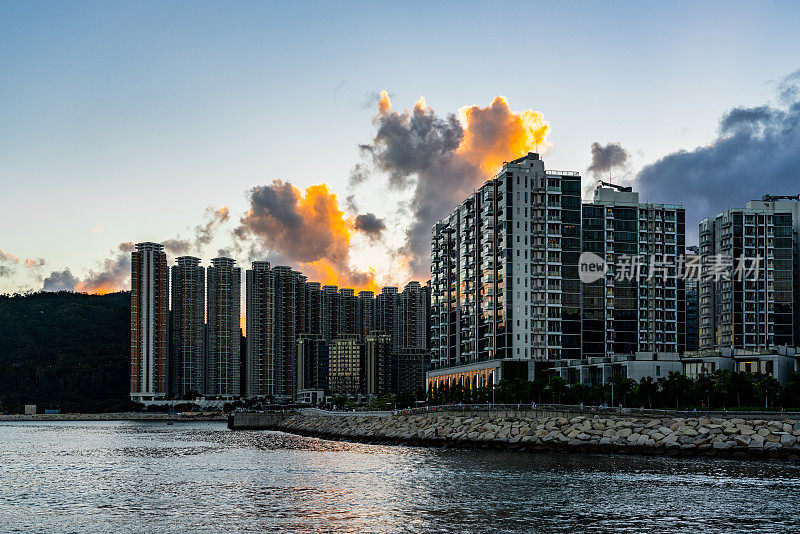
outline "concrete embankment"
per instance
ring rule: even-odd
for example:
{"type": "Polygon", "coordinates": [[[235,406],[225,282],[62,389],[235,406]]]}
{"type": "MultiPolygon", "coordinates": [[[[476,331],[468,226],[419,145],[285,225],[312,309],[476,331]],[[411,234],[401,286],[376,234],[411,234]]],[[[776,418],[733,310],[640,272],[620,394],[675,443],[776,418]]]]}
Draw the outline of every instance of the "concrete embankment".
{"type": "Polygon", "coordinates": [[[800,421],[729,418],[689,417],[651,418],[602,414],[586,414],[528,411],[492,411],[469,413],[452,413],[442,412],[413,415],[362,416],[301,414],[234,414],[229,421],[230,428],[268,429],[334,440],[431,446],[469,447],[534,451],[598,452],[676,456],[765,457],[800,459],[800,421]]]}

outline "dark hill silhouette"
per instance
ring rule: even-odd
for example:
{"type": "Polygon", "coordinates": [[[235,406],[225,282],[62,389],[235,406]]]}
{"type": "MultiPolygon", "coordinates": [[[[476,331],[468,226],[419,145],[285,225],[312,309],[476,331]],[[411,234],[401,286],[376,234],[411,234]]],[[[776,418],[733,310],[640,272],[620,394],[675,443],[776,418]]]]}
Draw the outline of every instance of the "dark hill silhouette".
{"type": "Polygon", "coordinates": [[[126,292],[98,295],[59,292],[8,296],[0,296],[0,411],[21,411],[24,404],[37,404],[40,411],[49,408],[57,408],[64,412],[91,412],[129,410],[130,293],[126,292]]]}

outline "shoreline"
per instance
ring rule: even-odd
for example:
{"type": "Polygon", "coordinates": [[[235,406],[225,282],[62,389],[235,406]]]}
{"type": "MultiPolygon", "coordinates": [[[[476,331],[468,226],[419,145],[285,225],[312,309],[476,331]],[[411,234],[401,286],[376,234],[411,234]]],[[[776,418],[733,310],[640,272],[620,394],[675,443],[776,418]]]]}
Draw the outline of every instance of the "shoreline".
{"type": "Polygon", "coordinates": [[[234,430],[274,430],[308,437],[371,444],[516,451],[520,452],[589,453],[681,457],[712,457],[738,459],[782,459],[795,462],[800,460],[800,421],[788,420],[784,421],[672,417],[655,419],[625,416],[560,414],[556,413],[524,413],[506,411],[465,414],[440,412],[423,415],[392,415],[370,416],[236,413],[229,416],[228,427],[234,430]]]}
{"type": "Polygon", "coordinates": [[[38,414],[34,415],[16,414],[0,414],[0,423],[5,422],[48,422],[71,421],[158,421],[171,422],[214,421],[223,422],[227,419],[225,415],[192,415],[157,413],[138,413],[133,412],[129,413],[72,414],[38,414]]]}
{"type": "Polygon", "coordinates": [[[553,443],[546,445],[534,445],[515,443],[452,440],[445,438],[390,438],[378,436],[344,436],[332,433],[273,428],[264,430],[281,432],[289,434],[338,442],[391,446],[402,446],[462,450],[479,450],[514,453],[581,454],[627,455],[634,456],[658,456],[676,458],[710,458],[748,460],[780,460],[800,463],[800,453],[780,450],[780,449],[756,452],[745,447],[723,450],[710,447],[676,448],[637,446],[625,446],[585,444],[553,443]]]}

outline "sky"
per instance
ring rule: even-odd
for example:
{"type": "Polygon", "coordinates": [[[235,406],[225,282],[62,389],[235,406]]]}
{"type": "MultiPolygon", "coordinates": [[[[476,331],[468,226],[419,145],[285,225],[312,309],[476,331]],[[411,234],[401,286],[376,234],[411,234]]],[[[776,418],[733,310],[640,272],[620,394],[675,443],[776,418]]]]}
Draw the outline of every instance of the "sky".
{"type": "MultiPolygon", "coordinates": [[[[532,109],[549,125],[546,142],[536,145],[549,169],[581,171],[586,186],[594,184],[592,144],[620,146],[623,154],[601,176],[622,181],[642,180],[644,200],[655,202],[674,194],[679,155],[701,156],[741,130],[727,133],[721,121],[736,109],[792,110],[795,94],[780,102],[788,78],[800,68],[800,4],[789,2],[330,2],[0,2],[0,294],[41,289],[51,274],[69,272],[71,289],[123,288],[129,242],[182,240],[184,251],[208,261],[220,253],[234,255],[243,267],[255,258],[306,268],[312,278],[363,287],[397,284],[425,276],[407,226],[417,217],[421,227],[453,210],[455,197],[436,196],[438,166],[419,169],[389,161],[394,139],[380,136],[393,119],[408,126],[421,95],[420,117],[445,121],[468,105],[487,111],[501,94],[515,118],[532,109]],[[377,222],[377,232],[358,230],[358,215],[377,222]],[[429,194],[437,201],[423,217],[418,203],[429,194]],[[370,175],[361,181],[350,179],[357,164],[370,175]],[[379,92],[385,91],[392,108],[379,110],[379,92]],[[96,281],[111,272],[108,286],[96,281]]],[[[453,156],[480,167],[461,144],[449,152],[436,145],[453,171],[453,156]]],[[[695,203],[689,221],[716,214],[719,202],[695,203]]],[[[763,142],[764,122],[744,141],[763,142]]],[[[478,130],[466,122],[461,111],[462,131],[465,140],[478,130]]],[[[435,122],[436,144],[451,131],[435,122]]],[[[790,116],[771,114],[780,131],[790,116]]],[[[699,175],[687,190],[701,196],[699,175]]],[[[781,154],[794,152],[795,145],[782,143],[781,154]]],[[[746,201],[732,193],[723,202],[746,201]]],[[[474,187],[474,177],[458,186],[474,187]]],[[[765,191],[780,195],[799,191],[765,191]]]]}

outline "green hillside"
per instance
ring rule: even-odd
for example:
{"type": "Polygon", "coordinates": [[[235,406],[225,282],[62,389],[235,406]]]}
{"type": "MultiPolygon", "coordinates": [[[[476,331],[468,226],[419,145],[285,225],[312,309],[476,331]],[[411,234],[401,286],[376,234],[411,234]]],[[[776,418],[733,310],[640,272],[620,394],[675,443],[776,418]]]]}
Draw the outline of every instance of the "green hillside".
{"type": "Polygon", "coordinates": [[[61,292],[14,296],[0,296],[0,411],[21,411],[23,404],[37,404],[40,410],[47,408],[58,408],[65,412],[115,411],[128,408],[130,327],[130,293],[124,292],[100,296],[61,292]]]}

